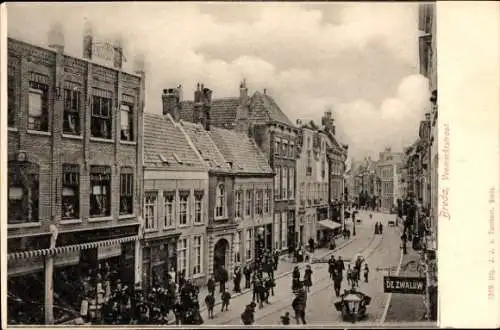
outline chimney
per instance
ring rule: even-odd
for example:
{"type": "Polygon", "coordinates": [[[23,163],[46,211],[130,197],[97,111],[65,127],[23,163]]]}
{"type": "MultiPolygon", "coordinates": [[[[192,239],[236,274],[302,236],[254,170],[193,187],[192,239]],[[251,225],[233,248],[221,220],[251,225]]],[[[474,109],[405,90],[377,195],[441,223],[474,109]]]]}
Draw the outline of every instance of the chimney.
{"type": "Polygon", "coordinates": [[[267,90],[265,87],[263,91],[264,95],[267,95],[267,90]]]}
{"type": "Polygon", "coordinates": [[[114,52],[113,53],[113,64],[114,68],[118,69],[122,69],[124,60],[124,56],[123,54],[124,52],[123,41],[121,37],[120,37],[115,40],[115,42],[113,48],[114,52]]]}
{"type": "Polygon", "coordinates": [[[249,132],[249,119],[248,96],[248,91],[246,87],[246,83],[244,79],[240,84],[240,103],[237,109],[236,118],[236,130],[243,133],[248,134],[249,132]]]}
{"type": "Polygon", "coordinates": [[[244,105],[245,104],[247,103],[248,97],[248,90],[246,86],[246,81],[247,80],[243,79],[240,84],[240,104],[244,105]]]}
{"type": "Polygon", "coordinates": [[[205,130],[210,130],[210,112],[212,100],[212,92],[209,88],[205,88],[203,83],[198,83],[197,88],[195,92],[194,102],[193,117],[193,122],[197,123],[201,122],[205,130]]]}
{"type": "Polygon", "coordinates": [[[53,48],[54,49],[59,53],[64,53],[65,42],[64,37],[64,32],[61,23],[57,22],[52,25],[48,33],[48,42],[49,48],[53,48]]]}
{"type": "Polygon", "coordinates": [[[92,25],[90,21],[85,20],[84,28],[83,45],[83,58],[90,60],[92,59],[92,55],[93,37],[93,32],[92,25]]]}
{"type": "Polygon", "coordinates": [[[143,73],[146,71],[145,68],[145,58],[144,54],[139,54],[135,56],[134,63],[134,71],[139,74],[143,73]]]}
{"type": "Polygon", "coordinates": [[[162,97],[163,109],[163,115],[170,114],[175,122],[179,122],[180,118],[180,105],[179,90],[175,88],[168,89],[164,89],[162,97]]]}
{"type": "Polygon", "coordinates": [[[296,122],[297,126],[301,126],[302,124],[302,120],[301,119],[297,119],[296,122]]]}
{"type": "Polygon", "coordinates": [[[322,120],[322,124],[325,126],[326,130],[330,132],[334,135],[335,135],[335,131],[334,120],[332,117],[332,113],[331,110],[329,110],[325,112],[323,117],[322,120]]]}
{"type": "Polygon", "coordinates": [[[202,100],[203,102],[203,111],[202,115],[204,116],[204,129],[208,131],[210,130],[211,121],[210,118],[210,113],[212,102],[212,92],[209,88],[205,88],[203,84],[201,86],[203,98],[202,100]]]}
{"type": "Polygon", "coordinates": [[[197,83],[197,85],[196,89],[194,93],[194,101],[193,114],[192,123],[196,123],[200,122],[201,118],[201,116],[202,110],[201,112],[202,104],[202,94],[201,87],[200,83],[197,83]]]}

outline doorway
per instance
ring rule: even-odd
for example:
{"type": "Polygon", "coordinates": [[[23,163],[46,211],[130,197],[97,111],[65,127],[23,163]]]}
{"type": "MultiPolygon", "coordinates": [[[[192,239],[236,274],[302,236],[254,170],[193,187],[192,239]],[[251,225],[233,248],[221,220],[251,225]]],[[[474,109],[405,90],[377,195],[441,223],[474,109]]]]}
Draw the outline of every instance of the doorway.
{"type": "Polygon", "coordinates": [[[229,244],[227,240],[223,238],[222,238],[215,244],[214,251],[214,271],[216,271],[222,268],[226,269],[227,271],[227,254],[229,250],[229,244]]]}

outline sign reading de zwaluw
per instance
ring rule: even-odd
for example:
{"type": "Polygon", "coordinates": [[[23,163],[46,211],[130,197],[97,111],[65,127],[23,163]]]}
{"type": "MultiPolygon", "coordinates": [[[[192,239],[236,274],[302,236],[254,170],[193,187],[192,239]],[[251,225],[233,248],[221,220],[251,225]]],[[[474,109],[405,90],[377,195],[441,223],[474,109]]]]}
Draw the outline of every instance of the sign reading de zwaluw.
{"type": "Polygon", "coordinates": [[[426,279],[421,277],[411,277],[389,276],[384,276],[383,280],[384,284],[384,293],[393,293],[416,294],[425,294],[426,284],[426,279]]]}

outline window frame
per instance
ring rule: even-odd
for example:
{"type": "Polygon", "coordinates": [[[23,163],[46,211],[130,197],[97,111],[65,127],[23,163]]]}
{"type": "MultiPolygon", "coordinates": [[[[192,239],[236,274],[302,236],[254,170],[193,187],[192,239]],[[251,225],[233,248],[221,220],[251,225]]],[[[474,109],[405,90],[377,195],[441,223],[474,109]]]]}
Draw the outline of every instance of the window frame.
{"type": "Polygon", "coordinates": [[[134,215],[134,176],[133,169],[129,167],[122,167],[120,173],[120,200],[119,215],[134,215]],[[129,204],[130,211],[122,211],[123,199],[129,199],[130,206],[129,204]],[[125,182],[126,187],[124,190],[124,180],[129,182],[125,182]]]}
{"type": "Polygon", "coordinates": [[[295,198],[295,168],[291,167],[289,167],[288,170],[288,181],[289,179],[288,188],[288,199],[290,200],[294,200],[295,198]]]}
{"type": "Polygon", "coordinates": [[[280,200],[281,198],[281,167],[279,166],[275,166],[275,170],[274,180],[273,185],[274,183],[274,199],[276,200],[280,200]]]}
{"type": "Polygon", "coordinates": [[[100,89],[94,88],[91,95],[90,133],[90,137],[95,138],[109,140],[113,140],[113,93],[109,91],[100,89]],[[107,101],[108,105],[108,115],[103,114],[104,105],[107,101]],[[103,134],[103,128],[102,123],[104,123],[107,122],[107,130],[108,134],[103,134]],[[99,103],[99,114],[95,110],[96,102],[99,103]],[[101,126],[98,128],[95,127],[95,121],[99,121],[101,126]],[[96,136],[96,132],[100,132],[100,134],[96,136]]]}
{"type": "Polygon", "coordinates": [[[189,243],[187,238],[186,237],[184,238],[179,238],[176,249],[177,255],[177,272],[182,272],[182,270],[185,270],[186,277],[190,276],[189,275],[189,243]],[[185,264],[185,267],[182,267],[181,260],[183,260],[185,264]],[[182,257],[182,252],[184,253],[184,257],[182,257]],[[186,244],[180,244],[184,242],[186,244]]]}
{"type": "Polygon", "coordinates": [[[226,207],[226,193],[225,184],[221,182],[217,184],[216,189],[216,201],[215,206],[214,215],[216,219],[224,218],[226,215],[227,210],[226,207]]]}
{"type": "Polygon", "coordinates": [[[65,86],[63,91],[64,95],[63,102],[64,107],[63,114],[63,134],[67,135],[80,136],[82,135],[81,124],[82,95],[81,91],[77,84],[72,83],[71,86],[65,86]],[[68,129],[67,125],[71,126],[69,123],[71,117],[74,122],[76,130],[72,131],[68,129]],[[72,104],[68,109],[68,102],[72,104]],[[76,116],[76,118],[73,117],[76,116]]]}
{"type": "Polygon", "coordinates": [[[179,227],[184,226],[188,226],[190,221],[190,201],[191,195],[189,190],[180,190],[178,194],[179,198],[179,208],[178,221],[179,227]],[[183,220],[183,215],[185,218],[185,222],[181,221],[183,220]],[[183,207],[185,208],[183,211],[183,207]]]}
{"type": "Polygon", "coordinates": [[[176,192],[177,191],[174,190],[170,191],[164,191],[163,194],[163,207],[164,211],[163,220],[163,228],[166,229],[171,228],[175,228],[176,224],[176,192]],[[170,208],[171,212],[168,212],[170,208]]]}
{"type": "Polygon", "coordinates": [[[18,106],[16,88],[16,81],[15,70],[12,66],[8,66],[7,92],[7,96],[8,102],[7,100],[8,111],[7,118],[8,116],[7,126],[11,128],[15,128],[17,124],[17,118],[18,106]]]}
{"type": "MultiPolygon", "coordinates": [[[[112,215],[112,194],[111,190],[112,186],[112,180],[111,167],[107,166],[91,166],[89,184],[90,182],[90,200],[89,217],[91,218],[108,217],[112,215]],[[93,196],[102,196],[103,194],[98,195],[94,194],[94,187],[99,185],[101,192],[105,186],[102,182],[107,182],[106,192],[105,199],[101,198],[101,202],[103,201],[107,202],[107,208],[108,212],[102,212],[102,211],[98,214],[92,213],[93,205],[92,207],[93,200],[93,196]],[[100,184],[94,184],[93,177],[99,175],[100,177],[98,183],[100,184]],[[99,173],[98,168],[100,168],[103,173],[99,173]]],[[[97,198],[96,201],[97,204],[97,198]]]]}
{"type": "Polygon", "coordinates": [[[252,254],[252,242],[253,238],[252,231],[253,233],[253,228],[247,228],[245,234],[245,259],[247,262],[252,260],[253,255],[252,254]]]}
{"type": "Polygon", "coordinates": [[[134,106],[132,103],[128,102],[121,102],[120,107],[120,141],[124,141],[133,142],[135,141],[134,130],[134,106]],[[128,113],[127,117],[129,136],[129,138],[124,138],[122,124],[122,115],[125,111],[126,112],[128,113]],[[126,110],[122,107],[128,107],[128,110],[126,110]]]}
{"type": "Polygon", "coordinates": [[[235,192],[235,217],[236,219],[240,219],[243,218],[243,209],[242,190],[240,189],[235,192]]]}
{"type": "Polygon", "coordinates": [[[284,200],[288,200],[288,169],[287,167],[283,167],[282,170],[282,192],[281,199],[284,200]]]}
{"type": "Polygon", "coordinates": [[[263,189],[257,189],[255,192],[255,204],[254,202],[255,208],[255,214],[259,216],[261,216],[264,214],[263,205],[263,198],[264,196],[263,189]]]}
{"type": "Polygon", "coordinates": [[[158,211],[158,195],[156,191],[146,191],[144,194],[144,209],[143,214],[144,224],[144,228],[146,232],[158,230],[158,223],[157,219],[158,211]],[[152,213],[150,214],[147,210],[148,208],[152,208],[152,213]],[[151,226],[147,226],[150,222],[151,226]],[[151,215],[151,218],[148,216],[151,215]],[[151,221],[148,220],[151,219],[151,221]]]}
{"type": "Polygon", "coordinates": [[[204,191],[202,190],[195,190],[194,193],[194,210],[193,215],[194,213],[193,223],[196,224],[201,224],[204,222],[203,219],[203,206],[204,200],[203,202],[204,196],[204,191]],[[198,215],[199,217],[199,222],[198,219],[198,215]]]}
{"type": "Polygon", "coordinates": [[[7,218],[7,222],[8,226],[15,226],[33,223],[40,223],[40,169],[38,164],[27,162],[22,162],[12,161],[8,163],[8,188],[7,195],[8,193],[7,218]],[[16,220],[16,214],[11,206],[11,188],[20,188],[22,192],[21,198],[16,200],[20,200],[19,204],[21,204],[19,208],[22,213],[20,218],[16,220]],[[15,222],[11,222],[14,218],[15,222]],[[23,179],[29,179],[26,181],[23,179]]]}
{"type": "Polygon", "coordinates": [[[62,168],[61,189],[61,221],[80,219],[80,170],[79,165],[73,164],[63,164],[62,168]],[[72,189],[74,193],[73,200],[71,202],[74,208],[74,216],[65,216],[65,200],[68,198],[65,198],[64,193],[65,188],[72,189]]]}
{"type": "Polygon", "coordinates": [[[249,189],[245,190],[245,217],[252,217],[253,201],[254,196],[253,198],[254,193],[253,189],[249,189]]]}
{"type": "Polygon", "coordinates": [[[197,236],[193,236],[192,245],[193,243],[192,249],[193,247],[194,261],[192,276],[201,276],[203,273],[203,236],[201,235],[195,235],[197,236]],[[197,239],[199,239],[199,241],[197,244],[197,239]]]}
{"type": "Polygon", "coordinates": [[[45,132],[50,132],[49,107],[49,87],[48,82],[46,83],[39,82],[32,80],[29,81],[28,97],[28,101],[27,126],[28,130],[34,131],[45,132]],[[40,116],[34,116],[30,113],[32,109],[32,106],[30,101],[31,95],[35,94],[40,97],[40,116]],[[30,121],[33,119],[33,122],[30,121]],[[36,121],[40,121],[37,123],[36,121]]]}

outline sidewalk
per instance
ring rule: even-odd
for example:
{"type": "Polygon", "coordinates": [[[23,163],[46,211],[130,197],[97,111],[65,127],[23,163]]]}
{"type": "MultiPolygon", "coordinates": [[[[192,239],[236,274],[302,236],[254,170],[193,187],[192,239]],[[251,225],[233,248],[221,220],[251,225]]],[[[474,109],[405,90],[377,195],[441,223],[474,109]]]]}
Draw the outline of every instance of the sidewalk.
{"type": "MultiPolygon", "coordinates": [[[[399,294],[393,293],[386,317],[385,322],[410,322],[425,321],[426,308],[424,303],[425,295],[415,294],[399,294]]],[[[420,258],[418,252],[413,250],[410,245],[408,246],[406,255],[403,255],[402,261],[402,265],[404,265],[411,261],[419,262],[420,258]]],[[[404,268],[402,267],[398,275],[398,276],[419,277],[418,271],[409,267],[404,268]]]]}
{"type": "MultiPolygon", "coordinates": [[[[295,263],[289,262],[287,256],[282,256],[278,264],[278,268],[275,272],[275,280],[286,276],[290,274],[293,270],[296,265],[301,269],[310,263],[295,263]]],[[[313,258],[323,258],[352,243],[356,238],[354,237],[348,240],[341,240],[338,244],[337,248],[333,250],[330,250],[326,248],[318,249],[313,253],[313,258]]],[[[205,298],[208,294],[208,288],[204,286],[200,288],[199,294],[200,312],[206,311],[205,298]]],[[[232,298],[238,297],[251,291],[251,288],[247,289],[242,289],[241,293],[232,292],[233,287],[233,283],[232,279],[226,283],[226,289],[231,291],[232,298]]],[[[221,304],[221,297],[219,291],[219,286],[217,283],[215,293],[215,306],[216,306],[221,304]]],[[[242,288],[244,286],[244,276],[241,283],[242,288]]]]}

